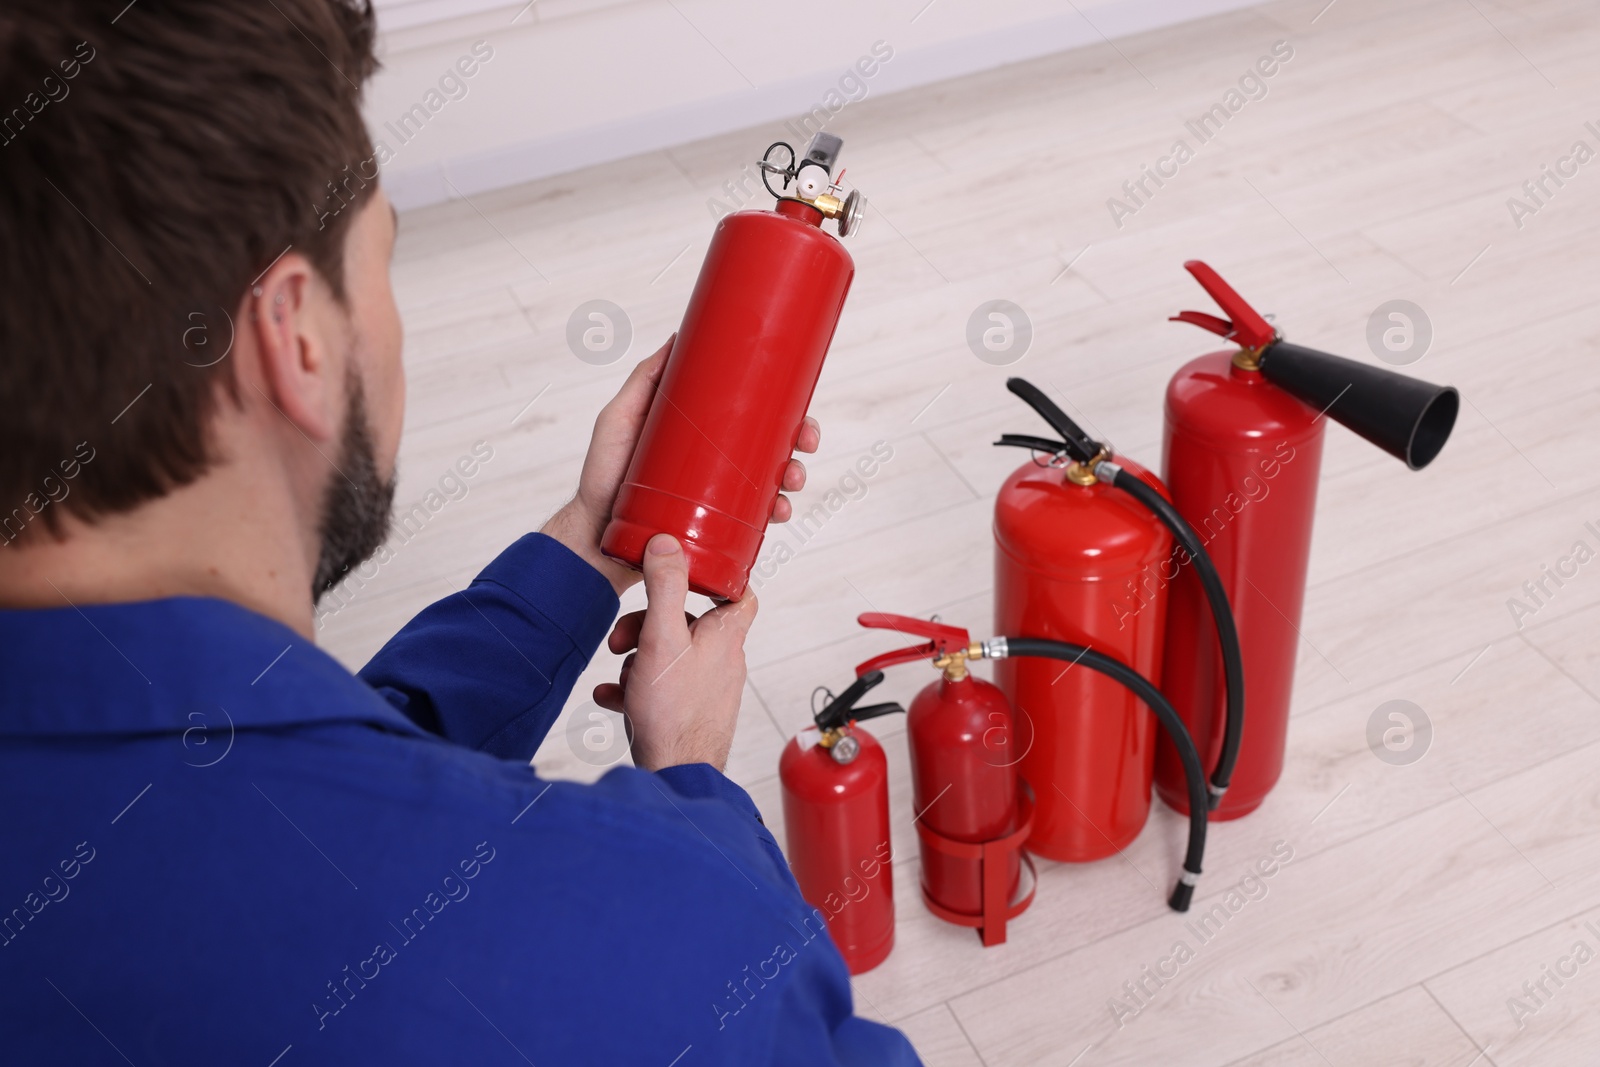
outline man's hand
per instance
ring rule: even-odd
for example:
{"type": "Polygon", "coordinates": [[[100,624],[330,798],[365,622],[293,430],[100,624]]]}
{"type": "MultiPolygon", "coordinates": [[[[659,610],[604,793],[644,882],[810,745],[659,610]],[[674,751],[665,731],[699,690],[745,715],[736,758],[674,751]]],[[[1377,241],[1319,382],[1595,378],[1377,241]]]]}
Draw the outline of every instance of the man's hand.
{"type": "Polygon", "coordinates": [[[656,534],[645,547],[644,574],[648,604],[646,610],[621,616],[607,642],[613,654],[631,652],[623,664],[619,682],[598,685],[592,694],[598,705],[626,715],[630,729],[634,765],[652,771],[671,766],[704,762],[722,771],[731,747],[746,674],[743,643],[758,609],[754,595],[748,592],[738,601],[722,604],[695,620],[684,611],[689,582],[687,560],[678,542],[668,534],[656,534]]]}
{"type": "MultiPolygon", "coordinates": [[[[599,570],[620,594],[641,579],[637,571],[604,556],[598,545],[609,520],[616,496],[629,465],[668,356],[676,338],[675,334],[661,349],[635,367],[617,395],[603,408],[597,419],[575,497],[547,522],[541,531],[558,540],[599,570]]],[[[814,419],[804,419],[796,450],[812,454],[820,445],[820,430],[814,419]]],[[[791,459],[780,483],[784,491],[794,492],[804,488],[807,473],[800,461],[791,459]]],[[[777,496],[770,520],[784,523],[792,516],[792,507],[786,496],[777,496]]]]}

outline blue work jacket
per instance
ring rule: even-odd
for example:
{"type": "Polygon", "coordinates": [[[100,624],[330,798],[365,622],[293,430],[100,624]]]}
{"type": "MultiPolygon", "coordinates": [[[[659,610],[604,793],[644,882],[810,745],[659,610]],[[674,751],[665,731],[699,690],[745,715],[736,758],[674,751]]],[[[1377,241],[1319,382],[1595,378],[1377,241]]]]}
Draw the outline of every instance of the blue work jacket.
{"type": "Polygon", "coordinates": [[[846,967],[746,793],[708,765],[612,770],[594,785],[541,781],[527,764],[615,616],[619,602],[603,576],[555,541],[529,534],[498,557],[468,588],[423,610],[356,676],[286,627],[225,600],[194,598],[0,612],[0,1065],[320,1064],[627,1065],[898,1065],[918,1062],[899,1032],[855,1016],[846,967]]]}

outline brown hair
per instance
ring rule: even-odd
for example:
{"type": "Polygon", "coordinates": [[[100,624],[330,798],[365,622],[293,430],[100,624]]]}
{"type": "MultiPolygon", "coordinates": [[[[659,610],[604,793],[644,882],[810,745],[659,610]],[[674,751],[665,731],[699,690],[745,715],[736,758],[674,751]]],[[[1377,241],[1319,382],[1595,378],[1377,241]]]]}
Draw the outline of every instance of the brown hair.
{"type": "Polygon", "coordinates": [[[328,209],[364,202],[376,185],[350,182],[351,169],[375,175],[372,147],[359,111],[361,86],[376,67],[371,0],[274,0],[264,3],[217,0],[6,0],[0,11],[0,276],[0,545],[38,516],[54,532],[61,507],[83,518],[126,510],[198,478],[210,462],[206,431],[220,389],[233,390],[231,316],[256,278],[290,247],[307,258],[343,299],[342,249],[354,211],[328,209]]]}

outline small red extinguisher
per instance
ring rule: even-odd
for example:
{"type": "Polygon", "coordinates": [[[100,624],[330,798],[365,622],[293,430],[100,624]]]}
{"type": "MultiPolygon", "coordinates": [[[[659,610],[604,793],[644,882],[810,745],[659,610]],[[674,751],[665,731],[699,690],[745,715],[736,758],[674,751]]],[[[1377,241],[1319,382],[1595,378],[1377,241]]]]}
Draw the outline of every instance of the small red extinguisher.
{"type": "MultiPolygon", "coordinates": [[[[1174,506],[1199,534],[1216,565],[1236,620],[1250,707],[1231,787],[1212,817],[1225,820],[1247,814],[1262,803],[1282,771],[1325,425],[1327,415],[1419,471],[1439,454],[1452,430],[1459,406],[1458,391],[1285,342],[1277,330],[1205,263],[1191,260],[1184,265],[1227,315],[1227,319],[1190,310],[1173,317],[1223,336],[1239,347],[1198,357],[1176,372],[1166,391],[1163,474],[1174,506]]],[[[1210,618],[1196,581],[1179,570],[1171,581],[1161,685],[1183,717],[1204,762],[1215,760],[1222,742],[1223,681],[1210,618]]],[[[1157,747],[1156,788],[1165,802],[1183,812],[1187,803],[1176,753],[1166,744],[1157,747]]]]}
{"type": "Polygon", "coordinates": [[[825,219],[835,220],[840,237],[858,227],[864,207],[858,191],[841,198],[837,181],[840,138],[818,132],[802,157],[783,141],[770,146],[761,164],[766,189],[779,199],[774,210],[739,211],[719,221],[601,543],[604,553],[638,568],[647,542],[655,533],[671,533],[684,545],[692,590],[721,600],[742,596],[854,274],[854,262],[839,240],[820,228],[825,219]],[[768,177],[781,175],[783,192],[772,189],[768,177]]]}
{"type": "MultiPolygon", "coordinates": [[[[881,667],[917,659],[928,659],[943,677],[925,687],[913,701],[907,723],[914,790],[915,818],[921,847],[923,900],[931,912],[949,922],[978,928],[985,946],[1004,942],[1007,922],[1029,907],[1036,884],[1031,860],[1022,852],[1034,816],[1028,787],[1016,772],[1018,751],[1009,704],[1000,689],[969,674],[968,663],[978,659],[1051,661],[1095,673],[1127,689],[1152,712],[1180,753],[1193,806],[1183,869],[1168,901],[1174,911],[1188,910],[1202,869],[1207,823],[1205,775],[1182,720],[1153,684],[1117,659],[1081,644],[1024,636],[1003,636],[972,642],[964,629],[899,615],[868,613],[859,617],[860,624],[930,638],[926,643],[880,655],[858,666],[863,678],[881,678],[881,667]]],[[[1109,482],[1116,476],[1107,460],[1098,467],[1109,482]]]]}
{"type": "Polygon", "coordinates": [[[856,708],[861,698],[884,679],[881,671],[864,673],[836,697],[828,693],[824,707],[814,713],[814,725],[803,730],[783,749],[780,765],[787,857],[804,899],[823,914],[831,936],[853,975],[873,969],[888,956],[894,941],[892,850],[889,820],[887,759],[879,742],[857,724],[863,720],[905,711],[899,704],[885,703],[856,708]]]}
{"type": "Polygon", "coordinates": [[[862,677],[881,673],[883,667],[918,660],[931,662],[942,676],[919,691],[908,711],[907,726],[913,784],[913,802],[920,845],[923,901],[931,912],[945,921],[977,928],[985,947],[1005,942],[1007,923],[1031,905],[1036,884],[1031,861],[1021,853],[1032,823],[1032,808],[1018,775],[1010,706],[999,688],[971,674],[966,665],[974,647],[965,629],[896,614],[864,613],[857,619],[861,625],[930,639],[925,643],[879,655],[856,667],[862,677]],[[1029,876],[1023,883],[1024,864],[1029,876]]]}

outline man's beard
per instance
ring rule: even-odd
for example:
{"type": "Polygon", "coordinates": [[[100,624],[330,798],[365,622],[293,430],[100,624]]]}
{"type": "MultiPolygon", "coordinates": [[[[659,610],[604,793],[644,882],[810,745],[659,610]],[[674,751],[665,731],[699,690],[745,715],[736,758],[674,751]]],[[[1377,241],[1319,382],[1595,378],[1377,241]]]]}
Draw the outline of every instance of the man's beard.
{"type": "Polygon", "coordinates": [[[338,468],[328,485],[322,513],[319,556],[312,588],[314,604],[336,585],[350,569],[360,565],[381,547],[388,535],[397,476],[393,474],[386,480],[380,476],[360,379],[352,368],[349,378],[349,396],[338,468]]]}

